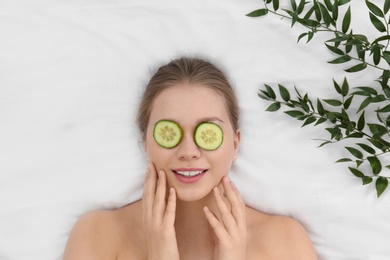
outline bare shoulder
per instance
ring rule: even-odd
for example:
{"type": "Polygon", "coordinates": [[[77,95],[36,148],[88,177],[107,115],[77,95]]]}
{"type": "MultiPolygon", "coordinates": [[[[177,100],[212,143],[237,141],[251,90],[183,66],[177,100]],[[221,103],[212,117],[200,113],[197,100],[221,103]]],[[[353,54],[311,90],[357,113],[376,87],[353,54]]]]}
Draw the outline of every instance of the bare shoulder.
{"type": "Polygon", "coordinates": [[[92,259],[117,259],[121,251],[122,245],[129,240],[128,234],[131,233],[132,226],[138,221],[129,215],[135,215],[138,208],[138,202],[137,202],[116,210],[94,211],[83,215],[77,222],[73,228],[67,243],[63,259],[66,260],[70,259],[75,260],[81,259],[85,260],[92,259]]]}
{"type": "Polygon", "coordinates": [[[255,256],[262,255],[264,259],[287,259],[312,260],[316,260],[317,258],[315,251],[306,231],[300,223],[293,219],[288,217],[266,214],[247,207],[247,214],[248,238],[248,250],[255,256]]]}

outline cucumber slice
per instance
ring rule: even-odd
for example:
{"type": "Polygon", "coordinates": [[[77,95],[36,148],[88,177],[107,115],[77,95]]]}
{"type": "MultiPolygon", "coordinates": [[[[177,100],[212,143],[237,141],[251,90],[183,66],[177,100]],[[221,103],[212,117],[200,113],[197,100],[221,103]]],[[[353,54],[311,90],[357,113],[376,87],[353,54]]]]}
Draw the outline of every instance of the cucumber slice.
{"type": "Polygon", "coordinates": [[[180,126],[175,122],[168,120],[160,120],[155,124],[153,134],[154,140],[161,146],[165,148],[173,148],[177,146],[180,142],[182,138],[182,130],[180,126]]]}
{"type": "Polygon", "coordinates": [[[224,136],[223,131],[220,126],[214,123],[208,122],[203,122],[198,125],[195,130],[194,137],[195,142],[197,146],[203,149],[211,151],[217,149],[222,145],[224,136]]]}

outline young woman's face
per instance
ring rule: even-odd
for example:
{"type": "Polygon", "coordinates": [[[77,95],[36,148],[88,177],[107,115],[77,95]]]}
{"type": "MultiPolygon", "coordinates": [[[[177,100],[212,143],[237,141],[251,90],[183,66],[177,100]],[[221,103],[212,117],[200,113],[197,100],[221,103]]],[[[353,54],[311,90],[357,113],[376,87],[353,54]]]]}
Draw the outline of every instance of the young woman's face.
{"type": "Polygon", "coordinates": [[[145,147],[149,160],[155,164],[157,170],[164,170],[167,176],[168,186],[175,188],[178,198],[184,201],[194,201],[202,198],[209,194],[213,187],[219,184],[223,176],[226,176],[233,162],[238,149],[240,135],[239,130],[235,133],[230,122],[227,110],[226,110],[224,98],[209,88],[199,85],[193,86],[181,85],[168,88],[158,95],[153,104],[146,135],[145,147]],[[195,143],[194,138],[194,131],[199,122],[213,122],[222,128],[224,135],[223,144],[217,149],[212,151],[208,151],[198,147],[195,143]],[[177,123],[181,126],[183,133],[182,139],[176,147],[169,149],[163,147],[156,143],[153,137],[153,130],[156,123],[163,119],[170,120],[177,123]],[[197,176],[190,178],[179,175],[189,171],[196,173],[203,172],[197,176]]]}

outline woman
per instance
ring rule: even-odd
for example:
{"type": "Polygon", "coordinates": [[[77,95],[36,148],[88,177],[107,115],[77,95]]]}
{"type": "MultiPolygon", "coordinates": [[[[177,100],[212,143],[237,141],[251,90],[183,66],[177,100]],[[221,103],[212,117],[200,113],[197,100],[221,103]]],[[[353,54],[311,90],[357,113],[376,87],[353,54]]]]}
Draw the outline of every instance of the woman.
{"type": "Polygon", "coordinates": [[[222,260],[259,259],[288,259],[311,260],[317,258],[312,245],[305,231],[300,224],[290,218],[265,214],[245,206],[238,191],[227,175],[236,157],[240,142],[240,132],[238,126],[238,108],[235,95],[224,74],[209,62],[200,59],[180,58],[161,67],[151,79],[145,91],[138,113],[137,121],[144,143],[145,149],[149,163],[146,175],[142,199],[117,210],[92,212],[82,217],[75,226],[70,236],[64,256],[65,260],[112,259],[165,259],[169,260],[182,259],[218,259],[222,260]]]}

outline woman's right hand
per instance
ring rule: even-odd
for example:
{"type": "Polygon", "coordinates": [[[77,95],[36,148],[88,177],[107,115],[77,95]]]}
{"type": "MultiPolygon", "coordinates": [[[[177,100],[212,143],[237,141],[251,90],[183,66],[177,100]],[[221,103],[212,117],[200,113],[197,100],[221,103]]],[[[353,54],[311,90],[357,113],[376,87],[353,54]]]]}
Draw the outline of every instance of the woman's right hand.
{"type": "Polygon", "coordinates": [[[174,188],[170,188],[168,196],[168,199],[166,199],[167,194],[166,175],[164,171],[159,171],[158,176],[154,165],[149,163],[146,175],[142,200],[143,220],[146,230],[148,254],[148,260],[160,260],[164,259],[175,260],[179,260],[179,255],[174,224],[176,207],[176,194],[174,188]]]}

